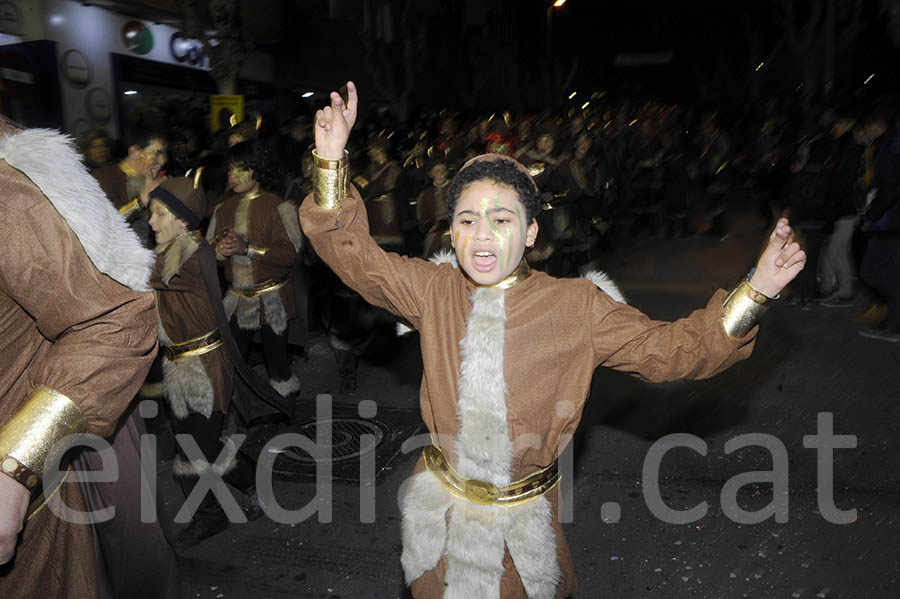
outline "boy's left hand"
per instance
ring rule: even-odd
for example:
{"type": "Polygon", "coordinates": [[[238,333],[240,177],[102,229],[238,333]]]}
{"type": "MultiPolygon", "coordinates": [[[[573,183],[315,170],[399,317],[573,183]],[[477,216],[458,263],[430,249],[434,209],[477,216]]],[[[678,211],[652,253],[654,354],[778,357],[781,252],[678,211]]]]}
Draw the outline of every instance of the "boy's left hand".
{"type": "Polygon", "coordinates": [[[787,218],[780,218],[777,223],[757,263],[756,268],[750,282],[751,286],[759,292],[770,298],[775,298],[799,273],[805,267],[807,255],[794,239],[794,234],[787,218]]]}
{"type": "Polygon", "coordinates": [[[217,251],[223,256],[227,257],[235,255],[246,255],[248,247],[246,243],[237,236],[234,232],[229,230],[216,244],[217,251]]]}

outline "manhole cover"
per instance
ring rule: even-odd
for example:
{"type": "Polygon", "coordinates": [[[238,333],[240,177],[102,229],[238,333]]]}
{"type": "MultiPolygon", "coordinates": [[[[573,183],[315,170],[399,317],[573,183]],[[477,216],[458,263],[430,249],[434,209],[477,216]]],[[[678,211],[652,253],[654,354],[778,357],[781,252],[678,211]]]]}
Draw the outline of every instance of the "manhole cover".
{"type": "MultiPolygon", "coordinates": [[[[357,459],[362,455],[374,451],[384,440],[390,436],[390,429],[384,424],[378,421],[358,418],[335,418],[327,420],[307,422],[298,426],[296,432],[318,443],[318,426],[331,426],[331,453],[333,462],[339,462],[357,459]],[[361,448],[361,440],[363,435],[374,435],[374,443],[368,440],[365,448],[361,448]]],[[[300,448],[292,448],[282,453],[286,457],[302,463],[315,464],[314,458],[300,448]]]]}
{"type": "MultiPolygon", "coordinates": [[[[330,418],[320,421],[331,425],[331,476],[333,480],[358,481],[368,466],[363,466],[374,451],[376,479],[391,468],[391,463],[403,454],[401,447],[404,440],[417,434],[424,428],[418,409],[404,409],[379,407],[376,418],[360,418],[357,406],[334,404],[330,418]],[[361,439],[364,434],[374,436],[374,444],[367,440],[366,447],[361,447],[361,439]]],[[[309,453],[298,447],[290,447],[276,457],[274,472],[280,479],[299,479],[304,480],[317,477],[317,464],[309,453]]],[[[297,433],[316,443],[319,424],[315,418],[309,418],[292,425],[287,432],[297,433]]],[[[414,452],[412,459],[418,456],[418,452],[414,452]]]]}

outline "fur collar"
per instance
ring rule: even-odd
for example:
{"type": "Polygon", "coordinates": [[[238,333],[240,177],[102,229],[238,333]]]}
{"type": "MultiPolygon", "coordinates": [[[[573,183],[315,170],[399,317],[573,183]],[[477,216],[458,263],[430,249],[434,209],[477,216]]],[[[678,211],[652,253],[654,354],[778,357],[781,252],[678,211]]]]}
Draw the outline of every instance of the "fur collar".
{"type": "Polygon", "coordinates": [[[135,233],[105,195],[98,183],[85,169],[77,152],[72,138],[49,129],[28,129],[16,134],[8,134],[0,137],[0,158],[27,176],[51,202],[77,237],[89,258],[96,268],[120,283],[136,291],[146,291],[155,260],[154,252],[143,247],[135,233]]]}
{"type": "Polygon", "coordinates": [[[168,249],[158,247],[157,252],[166,251],[161,269],[160,274],[162,282],[167,286],[172,278],[180,273],[181,268],[194,254],[200,246],[200,237],[194,232],[188,231],[181,234],[169,244],[168,249]]]}
{"type": "MultiPolygon", "coordinates": [[[[599,289],[618,302],[627,304],[626,298],[617,285],[604,271],[598,270],[591,270],[581,274],[582,278],[586,279],[592,283],[599,289]]],[[[438,265],[445,263],[449,263],[458,269],[458,263],[454,252],[449,250],[440,250],[429,258],[429,261],[438,265]]]]}

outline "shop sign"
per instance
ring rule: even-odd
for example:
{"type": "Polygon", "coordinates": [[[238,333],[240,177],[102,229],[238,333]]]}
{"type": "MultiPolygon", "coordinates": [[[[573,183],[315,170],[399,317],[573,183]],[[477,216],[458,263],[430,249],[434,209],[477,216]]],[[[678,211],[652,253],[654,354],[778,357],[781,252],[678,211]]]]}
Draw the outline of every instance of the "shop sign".
{"type": "Polygon", "coordinates": [[[204,68],[208,68],[209,64],[208,59],[204,51],[202,43],[196,40],[186,37],[184,33],[179,31],[172,34],[169,45],[171,57],[178,63],[185,63],[197,67],[204,68]]]}
{"type": "Polygon", "coordinates": [[[121,32],[121,38],[124,45],[131,51],[140,55],[146,55],[153,49],[154,43],[153,35],[151,31],[145,24],[138,21],[129,21],[123,25],[121,32]]]}
{"type": "Polygon", "coordinates": [[[211,121],[211,131],[214,132],[240,122],[244,119],[244,95],[210,95],[211,121]]]}

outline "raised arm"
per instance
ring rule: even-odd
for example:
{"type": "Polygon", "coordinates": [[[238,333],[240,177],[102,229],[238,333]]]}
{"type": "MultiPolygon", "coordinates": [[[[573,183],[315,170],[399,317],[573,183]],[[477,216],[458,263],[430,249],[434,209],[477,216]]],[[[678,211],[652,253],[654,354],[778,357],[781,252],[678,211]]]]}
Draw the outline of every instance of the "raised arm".
{"type": "Polygon", "coordinates": [[[348,184],[347,160],[345,149],[350,131],[356,119],[358,100],[356,88],[352,82],[347,82],[348,96],[346,103],[336,91],[331,93],[331,104],[316,113],[315,128],[316,149],[314,153],[314,191],[304,201],[300,209],[301,224],[315,251],[345,283],[371,303],[384,308],[409,320],[415,326],[419,325],[421,301],[439,268],[433,264],[383,251],[371,237],[365,209],[358,191],[348,184]]]}
{"type": "Polygon", "coordinates": [[[630,306],[614,302],[602,294],[598,294],[592,307],[592,336],[594,341],[595,363],[626,371],[655,382],[691,378],[708,378],[750,355],[755,339],[757,321],[762,311],[805,266],[806,254],[795,241],[787,219],[780,219],[767,241],[749,281],[744,281],[727,296],[724,291],[717,292],[705,307],[676,322],[655,321],[630,306]]]}

